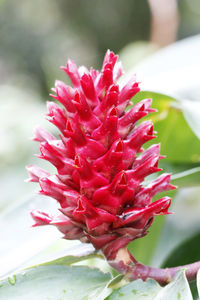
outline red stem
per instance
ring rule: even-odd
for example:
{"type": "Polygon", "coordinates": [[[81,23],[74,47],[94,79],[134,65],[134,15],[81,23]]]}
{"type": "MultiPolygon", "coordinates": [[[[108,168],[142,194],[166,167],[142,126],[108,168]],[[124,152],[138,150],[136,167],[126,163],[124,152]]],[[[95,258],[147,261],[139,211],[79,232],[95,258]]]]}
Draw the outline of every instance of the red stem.
{"type": "Polygon", "coordinates": [[[132,280],[139,279],[139,278],[145,281],[147,278],[151,278],[155,280],[162,285],[166,285],[167,284],[171,281],[178,270],[182,269],[186,269],[186,276],[189,282],[195,279],[197,273],[200,268],[200,261],[182,266],[175,267],[162,269],[158,268],[153,268],[142,264],[136,261],[135,259],[130,253],[127,248],[122,248],[124,249],[120,249],[117,255],[115,260],[109,262],[111,266],[117,270],[119,272],[125,274],[128,279],[132,280]]]}

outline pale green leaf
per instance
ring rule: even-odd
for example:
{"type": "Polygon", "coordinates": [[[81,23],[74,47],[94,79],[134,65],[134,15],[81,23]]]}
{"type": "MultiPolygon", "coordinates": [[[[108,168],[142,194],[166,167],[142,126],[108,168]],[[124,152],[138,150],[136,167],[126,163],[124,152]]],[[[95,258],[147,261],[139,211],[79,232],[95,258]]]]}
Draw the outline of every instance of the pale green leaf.
{"type": "Polygon", "coordinates": [[[184,269],[183,271],[182,269],[177,275],[175,279],[169,284],[162,289],[157,295],[154,300],[193,300],[189,285],[189,284],[186,278],[184,269]]]}
{"type": "Polygon", "coordinates": [[[93,269],[83,266],[74,266],[72,267],[56,265],[52,265],[50,266],[42,266],[31,269],[23,273],[18,274],[0,281],[0,300],[6,300],[10,299],[15,300],[45,300],[65,300],[63,299],[72,300],[78,299],[82,300],[89,299],[87,297],[98,290],[99,295],[102,292],[108,282],[111,278],[111,274],[104,274],[97,269],[93,269]]]}
{"type": "Polygon", "coordinates": [[[116,290],[109,296],[108,300],[119,300],[117,299],[124,300],[155,300],[155,298],[158,293],[161,289],[161,287],[154,280],[150,279],[145,282],[141,281],[143,280],[138,279],[138,280],[132,282],[116,290]]]}
{"type": "Polygon", "coordinates": [[[179,189],[181,187],[193,186],[200,185],[200,167],[196,167],[194,168],[193,168],[183,171],[179,173],[172,174],[171,179],[172,184],[178,185],[179,189]]]}

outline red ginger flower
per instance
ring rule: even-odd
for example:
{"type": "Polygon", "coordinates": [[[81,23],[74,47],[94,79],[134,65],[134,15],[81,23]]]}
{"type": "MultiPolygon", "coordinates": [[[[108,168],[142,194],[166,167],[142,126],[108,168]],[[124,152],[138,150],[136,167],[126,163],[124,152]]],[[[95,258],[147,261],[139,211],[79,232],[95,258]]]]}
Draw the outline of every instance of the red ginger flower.
{"type": "Polygon", "coordinates": [[[47,160],[55,166],[58,174],[52,175],[38,167],[31,165],[27,167],[32,182],[39,182],[41,189],[40,193],[55,198],[60,204],[59,214],[52,216],[42,211],[32,211],[32,216],[35,221],[35,226],[46,225],[55,225],[64,235],[65,239],[79,239],[84,242],[91,242],[96,249],[101,249],[108,259],[114,259],[118,250],[133,240],[146,235],[148,229],[153,222],[154,216],[167,214],[171,199],[168,197],[164,197],[152,203],[152,198],[158,193],[175,188],[170,183],[170,174],[163,174],[147,186],[141,185],[146,176],[161,170],[158,166],[159,159],[163,158],[160,154],[160,144],[151,145],[146,151],[142,149],[143,144],[154,138],[153,125],[149,120],[136,125],[137,121],[151,112],[156,111],[151,108],[151,99],[145,99],[134,105],[128,112],[124,111],[130,103],[130,99],[139,91],[139,87],[134,76],[121,90],[116,81],[122,74],[121,64],[117,62],[118,56],[108,50],[105,56],[101,72],[92,69],[88,70],[84,67],[77,68],[74,62],[69,60],[63,69],[72,81],[73,88],[60,81],[56,81],[53,98],[62,104],[62,108],[54,102],[47,102],[48,120],[56,126],[61,133],[58,139],[44,129],[36,128],[34,140],[40,142],[40,158],[47,160]]]}

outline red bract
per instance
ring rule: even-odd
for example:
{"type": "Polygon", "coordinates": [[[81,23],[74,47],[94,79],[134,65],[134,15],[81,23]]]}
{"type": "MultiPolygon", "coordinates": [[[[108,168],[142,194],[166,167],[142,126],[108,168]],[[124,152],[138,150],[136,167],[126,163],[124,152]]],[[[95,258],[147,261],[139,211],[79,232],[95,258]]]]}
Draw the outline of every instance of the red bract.
{"type": "Polygon", "coordinates": [[[30,181],[39,182],[41,189],[40,193],[55,198],[60,204],[59,214],[52,216],[40,211],[32,211],[32,216],[35,221],[35,226],[42,225],[55,225],[64,235],[65,239],[79,239],[85,242],[91,242],[96,249],[101,249],[108,259],[114,259],[118,250],[126,245],[131,241],[145,235],[155,216],[167,214],[171,199],[167,196],[152,203],[153,195],[174,188],[170,183],[170,174],[163,174],[146,187],[142,184],[146,176],[161,170],[158,166],[159,158],[161,160],[159,144],[153,145],[146,150],[142,149],[143,144],[154,138],[153,125],[149,120],[136,125],[137,121],[148,114],[155,111],[151,107],[151,99],[145,99],[134,105],[127,113],[125,110],[133,96],[139,92],[139,85],[134,76],[120,90],[116,80],[122,75],[121,63],[116,63],[118,58],[114,53],[108,50],[105,56],[101,72],[92,69],[88,71],[85,67],[78,68],[73,61],[68,61],[66,67],[62,67],[72,81],[73,88],[60,81],[56,81],[53,98],[62,104],[62,108],[54,102],[48,102],[48,120],[61,131],[58,139],[44,129],[36,128],[34,140],[40,142],[40,153],[39,157],[48,161],[54,165],[57,170],[56,174],[52,175],[36,166],[31,165],[27,167],[30,177],[30,181]]]}

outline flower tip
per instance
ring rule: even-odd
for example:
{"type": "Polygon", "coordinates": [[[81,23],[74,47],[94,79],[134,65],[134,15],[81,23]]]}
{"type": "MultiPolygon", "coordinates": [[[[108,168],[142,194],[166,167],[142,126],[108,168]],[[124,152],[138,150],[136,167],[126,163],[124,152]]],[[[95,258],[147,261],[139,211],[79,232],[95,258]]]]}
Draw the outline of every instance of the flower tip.
{"type": "Polygon", "coordinates": [[[169,212],[169,211],[165,214],[167,215],[171,215],[175,213],[173,212],[169,212]]]}
{"type": "Polygon", "coordinates": [[[170,190],[174,190],[178,188],[178,186],[170,184],[169,185],[170,190]]]}
{"type": "Polygon", "coordinates": [[[81,167],[80,156],[78,155],[76,155],[74,161],[74,167],[76,168],[80,168],[81,167]]]}
{"type": "Polygon", "coordinates": [[[35,222],[32,226],[33,227],[49,224],[51,222],[52,218],[46,213],[41,211],[35,210],[31,211],[30,214],[31,216],[35,222]]]}
{"type": "Polygon", "coordinates": [[[159,160],[167,158],[166,157],[166,155],[160,155],[159,158],[159,160]]]}
{"type": "Polygon", "coordinates": [[[73,132],[72,125],[70,121],[71,120],[67,120],[66,129],[67,131],[72,133],[73,132]]]}
{"type": "Polygon", "coordinates": [[[50,92],[49,96],[57,100],[58,97],[55,95],[51,93],[50,92]]]}
{"type": "Polygon", "coordinates": [[[56,87],[52,87],[51,90],[51,91],[56,92],[56,87]]]}
{"type": "Polygon", "coordinates": [[[148,110],[149,113],[154,113],[158,112],[158,109],[153,108],[151,108],[149,109],[148,110]]]}
{"type": "Polygon", "coordinates": [[[66,67],[64,66],[60,66],[60,69],[65,72],[66,72],[66,67]]]}
{"type": "Polygon", "coordinates": [[[119,183],[119,185],[126,185],[127,183],[127,177],[125,172],[123,170],[119,183]]]}
{"type": "Polygon", "coordinates": [[[24,179],[25,184],[26,183],[31,182],[33,181],[29,178],[28,178],[24,179]]]}
{"type": "Polygon", "coordinates": [[[110,117],[116,117],[117,115],[117,108],[114,106],[113,106],[110,111],[109,114],[110,117]]]}
{"type": "Polygon", "coordinates": [[[116,145],[115,152],[123,152],[124,145],[122,140],[120,139],[119,139],[116,145]]]}

